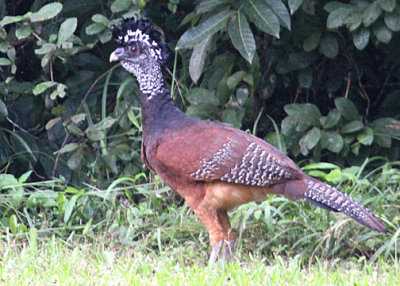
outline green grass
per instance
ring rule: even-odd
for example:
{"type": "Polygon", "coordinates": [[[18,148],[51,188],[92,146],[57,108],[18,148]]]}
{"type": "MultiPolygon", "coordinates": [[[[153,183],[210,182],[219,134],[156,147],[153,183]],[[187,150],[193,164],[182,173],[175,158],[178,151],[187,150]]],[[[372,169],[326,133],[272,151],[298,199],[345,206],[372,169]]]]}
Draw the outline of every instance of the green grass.
{"type": "Polygon", "coordinates": [[[0,276],[2,285],[197,285],[375,285],[399,285],[400,281],[399,263],[394,260],[379,260],[375,263],[369,264],[363,259],[319,261],[309,266],[301,263],[299,257],[290,258],[276,257],[268,262],[263,256],[242,253],[235,256],[233,262],[223,270],[219,265],[210,266],[205,264],[204,255],[196,256],[199,250],[195,245],[183,243],[180,247],[168,248],[160,253],[152,253],[144,249],[132,247],[109,248],[105,244],[73,241],[69,242],[62,241],[54,238],[38,242],[34,241],[17,245],[13,242],[3,242],[1,246],[1,253],[0,276]]]}
{"type": "Polygon", "coordinates": [[[226,270],[206,265],[210,251],[207,231],[186,204],[182,204],[156,177],[148,179],[153,183],[138,184],[143,181],[140,174],[135,178],[121,178],[114,181],[105,191],[89,185],[82,188],[69,187],[61,180],[26,183],[27,174],[15,179],[12,175],[2,175],[0,190],[0,284],[9,285],[225,285],[327,285],[368,285],[375,284],[396,285],[400,283],[398,258],[400,254],[400,175],[399,162],[384,165],[364,175],[361,168],[335,169],[320,175],[375,212],[390,230],[385,236],[364,227],[342,214],[330,213],[303,201],[292,202],[279,196],[271,196],[262,203],[247,203],[230,212],[231,221],[238,235],[233,261],[226,270]]]}

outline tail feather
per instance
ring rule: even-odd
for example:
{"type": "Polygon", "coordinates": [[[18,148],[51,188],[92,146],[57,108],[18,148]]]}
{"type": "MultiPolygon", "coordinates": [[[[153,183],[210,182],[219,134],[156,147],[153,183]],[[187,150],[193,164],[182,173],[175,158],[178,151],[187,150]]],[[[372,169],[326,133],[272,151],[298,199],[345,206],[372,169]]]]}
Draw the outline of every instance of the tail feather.
{"type": "Polygon", "coordinates": [[[329,211],[342,212],[359,223],[373,230],[383,233],[387,233],[387,228],[377,219],[375,215],[366,208],[362,206],[345,194],[326,184],[310,178],[306,180],[307,186],[307,190],[304,195],[304,199],[316,205],[329,211]]]}

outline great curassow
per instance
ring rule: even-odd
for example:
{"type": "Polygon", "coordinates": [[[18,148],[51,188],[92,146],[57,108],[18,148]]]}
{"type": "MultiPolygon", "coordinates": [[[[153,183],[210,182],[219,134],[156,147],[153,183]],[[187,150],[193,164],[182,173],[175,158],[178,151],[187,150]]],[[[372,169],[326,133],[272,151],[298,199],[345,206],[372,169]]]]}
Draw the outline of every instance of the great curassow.
{"type": "Polygon", "coordinates": [[[165,43],[161,41],[161,34],[153,28],[148,20],[127,19],[113,28],[113,37],[120,45],[110,56],[110,61],[120,61],[125,69],[136,77],[141,91],[141,96],[143,133],[141,158],[147,167],[157,173],[168,186],[184,198],[208,230],[212,250],[209,261],[213,263],[217,260],[224,244],[223,258],[229,262],[235,239],[235,234],[230,225],[227,210],[248,202],[264,200],[269,194],[279,194],[293,200],[304,199],[329,211],[342,212],[366,227],[384,234],[388,230],[371,212],[353,200],[345,194],[326,184],[308,176],[288,157],[264,141],[242,131],[217,122],[204,121],[187,116],[174,103],[163,81],[162,68],[168,57],[168,49],[165,43]]]}

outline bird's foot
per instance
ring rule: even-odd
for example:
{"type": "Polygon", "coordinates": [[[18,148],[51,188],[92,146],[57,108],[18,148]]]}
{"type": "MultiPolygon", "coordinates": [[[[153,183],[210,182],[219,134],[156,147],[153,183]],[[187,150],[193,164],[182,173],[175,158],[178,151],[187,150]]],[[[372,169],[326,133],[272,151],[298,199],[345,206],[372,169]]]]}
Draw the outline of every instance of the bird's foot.
{"type": "Polygon", "coordinates": [[[212,264],[216,262],[220,254],[223,244],[224,246],[224,251],[222,257],[223,259],[221,262],[223,265],[223,260],[228,264],[229,264],[233,250],[235,242],[235,240],[232,240],[228,242],[223,239],[217,243],[212,249],[212,251],[209,260],[209,264],[212,264]]]}

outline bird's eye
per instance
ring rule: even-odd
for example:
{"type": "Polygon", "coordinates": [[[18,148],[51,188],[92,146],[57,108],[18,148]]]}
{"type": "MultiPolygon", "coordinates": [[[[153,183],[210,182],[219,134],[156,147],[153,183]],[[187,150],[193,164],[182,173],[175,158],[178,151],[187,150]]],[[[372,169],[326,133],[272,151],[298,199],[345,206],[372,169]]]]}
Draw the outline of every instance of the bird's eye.
{"type": "Polygon", "coordinates": [[[137,47],[136,46],[132,46],[131,45],[130,50],[132,53],[136,53],[137,51],[137,47]]]}

